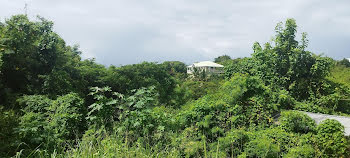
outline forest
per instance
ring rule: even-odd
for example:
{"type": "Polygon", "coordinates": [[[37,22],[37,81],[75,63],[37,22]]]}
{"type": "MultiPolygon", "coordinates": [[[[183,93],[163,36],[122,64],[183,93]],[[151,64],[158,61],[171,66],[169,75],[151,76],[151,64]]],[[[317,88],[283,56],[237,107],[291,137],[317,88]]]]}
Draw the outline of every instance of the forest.
{"type": "Polygon", "coordinates": [[[350,116],[350,62],[346,59],[338,60],[306,50],[309,42],[306,33],[301,33],[298,41],[297,26],[295,19],[289,19],[276,25],[275,34],[269,43],[254,43],[250,57],[232,59],[226,54],[212,60],[225,66],[223,74],[217,75],[201,72],[189,76],[186,72],[186,64],[180,61],[150,62],[120,66],[105,66],[92,59],[82,59],[78,45],[69,46],[53,29],[54,23],[39,16],[35,19],[30,19],[25,15],[14,15],[0,23],[0,157],[76,157],[188,157],[234,157],[244,158],[262,157],[275,158],[284,157],[317,158],[350,157],[350,138],[344,135],[344,126],[335,120],[329,119],[318,124],[302,111],[345,116],[350,116]]]}

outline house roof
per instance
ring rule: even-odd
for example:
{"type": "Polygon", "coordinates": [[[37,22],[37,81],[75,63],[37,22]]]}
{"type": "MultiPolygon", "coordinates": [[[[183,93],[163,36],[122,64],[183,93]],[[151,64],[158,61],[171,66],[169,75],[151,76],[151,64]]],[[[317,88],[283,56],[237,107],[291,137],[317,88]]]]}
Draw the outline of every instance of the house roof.
{"type": "Polygon", "coordinates": [[[340,116],[335,115],[331,115],[315,113],[307,112],[302,112],[306,114],[314,120],[318,124],[322,122],[324,120],[329,119],[333,119],[339,121],[345,128],[345,134],[346,136],[350,136],[350,117],[340,116]]]}
{"type": "Polygon", "coordinates": [[[225,67],[222,65],[218,64],[211,61],[201,61],[203,62],[194,63],[191,65],[187,67],[194,67],[192,66],[197,67],[225,67]]]}

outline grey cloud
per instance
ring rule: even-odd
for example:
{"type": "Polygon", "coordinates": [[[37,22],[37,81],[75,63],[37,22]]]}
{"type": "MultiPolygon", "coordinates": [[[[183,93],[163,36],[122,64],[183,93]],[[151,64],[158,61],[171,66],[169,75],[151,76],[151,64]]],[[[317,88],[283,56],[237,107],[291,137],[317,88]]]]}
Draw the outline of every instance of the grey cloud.
{"type": "Polygon", "coordinates": [[[350,57],[349,49],[350,29],[350,3],[346,0],[333,1],[313,0],[268,0],[264,1],[258,0],[224,0],[220,1],[204,0],[121,0],[72,0],[49,1],[45,0],[0,0],[0,19],[7,18],[14,14],[23,13],[24,2],[28,2],[28,16],[33,17],[38,14],[55,22],[55,30],[70,44],[80,44],[84,59],[95,57],[97,61],[106,65],[120,65],[136,63],[143,61],[154,61],[161,62],[167,60],[179,60],[188,63],[203,60],[211,60],[218,55],[227,54],[234,57],[249,56],[252,51],[251,46],[256,41],[263,43],[268,42],[274,34],[275,24],[288,18],[295,18],[299,27],[298,33],[308,32],[310,41],[309,50],[339,59],[345,57],[350,57]]]}

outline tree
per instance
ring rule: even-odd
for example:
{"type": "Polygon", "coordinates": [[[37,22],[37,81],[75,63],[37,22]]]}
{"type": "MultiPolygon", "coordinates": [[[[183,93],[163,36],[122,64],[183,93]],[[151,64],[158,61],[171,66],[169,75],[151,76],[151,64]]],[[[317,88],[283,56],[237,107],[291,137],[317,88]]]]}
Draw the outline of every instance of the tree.
{"type": "Polygon", "coordinates": [[[343,65],[346,67],[350,67],[350,63],[349,59],[343,58],[345,59],[343,59],[339,61],[338,60],[338,64],[343,65]]]}
{"type": "MultiPolygon", "coordinates": [[[[2,75],[2,70],[1,72],[3,63],[2,59],[4,47],[4,45],[0,44],[0,89],[3,89],[3,85],[1,84],[3,84],[2,79],[3,78],[2,75]]],[[[0,21],[0,38],[3,33],[2,32],[4,28],[4,26],[0,21]]],[[[0,95],[2,94],[2,90],[0,90],[0,95]]],[[[0,103],[2,102],[0,97],[0,103]]],[[[1,44],[1,40],[0,42],[1,44]]]]}
{"type": "Polygon", "coordinates": [[[118,92],[124,94],[129,94],[130,90],[137,89],[144,87],[155,86],[158,94],[159,94],[158,100],[162,103],[167,103],[171,100],[170,98],[174,91],[175,85],[175,81],[173,77],[166,71],[162,65],[154,63],[148,62],[142,62],[144,63],[123,66],[121,67],[109,67],[108,71],[107,76],[102,79],[107,85],[111,87],[112,91],[118,92]]]}
{"type": "MultiPolygon", "coordinates": [[[[3,90],[3,84],[2,80],[3,76],[2,78],[2,71],[1,73],[3,61],[2,60],[2,53],[0,50],[0,87],[1,91],[0,89],[0,95],[4,95],[2,94],[3,92],[2,88],[3,90]]],[[[0,98],[0,103],[4,102],[2,100],[1,102],[2,98],[0,98]]]]}
{"type": "Polygon", "coordinates": [[[37,18],[37,21],[30,21],[26,15],[16,15],[6,20],[4,24],[0,26],[0,62],[3,66],[0,66],[0,80],[4,87],[0,90],[2,94],[0,98],[0,104],[13,104],[14,101],[17,94],[48,94],[53,97],[60,95],[66,94],[72,91],[77,91],[78,76],[76,67],[80,61],[80,52],[77,46],[71,47],[67,46],[62,38],[53,31],[53,22],[52,22],[40,17],[37,18]]]}
{"type": "Polygon", "coordinates": [[[258,42],[253,45],[254,54],[253,52],[251,62],[250,64],[252,68],[248,70],[248,73],[259,76],[264,80],[266,84],[271,84],[276,87],[281,87],[286,90],[290,91],[293,96],[301,100],[307,99],[308,97],[317,94],[322,82],[329,73],[333,63],[330,58],[317,55],[305,50],[307,46],[308,41],[306,38],[306,33],[302,33],[302,39],[300,43],[295,39],[297,28],[296,23],[294,19],[288,19],[285,23],[285,27],[282,27],[282,23],[278,23],[276,27],[276,34],[274,40],[274,47],[269,43],[265,44],[263,49],[258,42]]]}
{"type": "Polygon", "coordinates": [[[2,33],[0,37],[1,45],[3,45],[2,52],[2,56],[3,64],[1,72],[3,73],[3,81],[7,87],[16,92],[29,93],[35,93],[41,83],[39,75],[45,75],[51,72],[55,64],[58,54],[65,47],[64,42],[52,29],[53,23],[40,17],[38,22],[32,22],[24,15],[16,15],[7,20],[6,21],[2,33]]]}
{"type": "Polygon", "coordinates": [[[228,61],[225,67],[224,66],[225,77],[229,79],[237,73],[245,74],[254,75],[253,71],[252,71],[255,67],[253,65],[252,58],[244,57],[246,58],[240,58],[234,59],[229,62],[228,61]]]}
{"type": "Polygon", "coordinates": [[[169,73],[170,74],[174,76],[176,74],[186,74],[187,70],[186,64],[182,63],[184,62],[176,61],[166,61],[161,64],[163,67],[164,65],[164,67],[169,73]]]}
{"type": "MultiPolygon", "coordinates": [[[[82,76],[84,70],[82,66],[86,62],[81,61],[80,53],[78,44],[73,46],[65,46],[63,53],[59,53],[54,67],[50,73],[45,75],[41,75],[39,76],[43,81],[41,92],[41,94],[47,94],[51,97],[53,97],[66,94],[70,92],[73,92],[81,94],[85,91],[87,95],[88,91],[83,89],[88,89],[88,85],[86,83],[86,77],[82,76]]],[[[100,76],[95,76],[98,77],[100,76]]]]}
{"type": "Polygon", "coordinates": [[[214,59],[215,64],[216,63],[220,63],[221,64],[227,61],[231,60],[231,57],[227,55],[223,55],[221,56],[220,56],[214,59]]]}

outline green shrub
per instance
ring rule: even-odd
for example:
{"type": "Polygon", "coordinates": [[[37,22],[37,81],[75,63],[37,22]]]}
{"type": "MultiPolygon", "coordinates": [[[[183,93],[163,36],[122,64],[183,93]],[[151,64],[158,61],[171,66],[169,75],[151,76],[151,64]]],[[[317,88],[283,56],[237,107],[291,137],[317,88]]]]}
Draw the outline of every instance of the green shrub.
{"type": "Polygon", "coordinates": [[[14,153],[16,150],[16,148],[19,143],[19,139],[17,133],[15,133],[15,129],[18,125],[18,117],[13,110],[5,110],[4,111],[3,106],[0,106],[0,153],[0,157],[8,157],[14,155],[14,153]]]}
{"type": "Polygon", "coordinates": [[[105,87],[101,88],[97,87],[91,87],[89,95],[93,96],[94,102],[94,103],[88,106],[88,111],[87,116],[86,118],[90,126],[95,126],[95,128],[107,128],[105,129],[110,130],[114,127],[112,127],[115,117],[115,113],[117,108],[117,104],[120,103],[120,98],[124,97],[122,96],[124,95],[117,93],[112,93],[110,87],[105,87]],[[114,97],[109,97],[109,96],[113,96],[114,97]]]}
{"type": "Polygon", "coordinates": [[[296,102],[294,98],[290,95],[288,91],[284,90],[278,90],[280,91],[276,92],[276,102],[282,110],[283,109],[293,109],[293,105],[294,106],[296,102]]]}
{"type": "Polygon", "coordinates": [[[344,127],[342,124],[335,120],[331,119],[329,119],[322,121],[317,127],[317,142],[320,149],[321,154],[325,157],[340,157],[344,155],[345,153],[347,143],[344,134],[344,127]]]}
{"type": "Polygon", "coordinates": [[[249,137],[248,132],[243,129],[233,129],[230,131],[226,132],[224,137],[221,137],[218,139],[220,147],[220,150],[225,152],[226,153],[226,157],[234,157],[240,154],[244,151],[245,144],[248,142],[249,142],[249,137]]]}
{"type": "Polygon", "coordinates": [[[300,112],[294,111],[282,111],[279,119],[280,125],[282,128],[288,132],[302,133],[306,133],[315,131],[316,125],[315,121],[311,118],[305,114],[300,112]]]}
{"type": "Polygon", "coordinates": [[[299,139],[298,137],[299,136],[292,133],[289,133],[278,127],[277,127],[254,131],[253,128],[250,132],[245,132],[246,134],[249,138],[247,139],[243,139],[245,140],[238,143],[243,143],[242,146],[244,149],[242,153],[239,152],[235,154],[240,154],[240,157],[280,157],[285,155],[291,148],[296,147],[299,139]]]}
{"type": "Polygon", "coordinates": [[[248,157],[264,157],[275,158],[279,157],[279,155],[280,149],[278,145],[274,143],[274,142],[271,138],[265,137],[260,137],[253,140],[248,143],[246,148],[245,149],[245,153],[246,153],[248,157]]]}
{"type": "Polygon", "coordinates": [[[40,144],[40,148],[44,148],[46,150],[52,150],[59,146],[63,145],[63,144],[76,139],[81,134],[85,127],[84,117],[82,116],[83,112],[83,100],[76,94],[73,93],[58,97],[56,100],[51,100],[44,96],[36,95],[29,96],[25,96],[18,101],[22,106],[26,106],[23,109],[24,115],[19,118],[20,122],[19,123],[18,131],[22,141],[23,141],[31,148],[37,148],[40,144]]]}
{"type": "Polygon", "coordinates": [[[330,113],[329,110],[325,109],[326,108],[321,107],[318,105],[311,102],[310,102],[304,101],[306,102],[296,102],[295,107],[294,105],[294,110],[305,111],[309,112],[322,113],[330,113]]]}
{"type": "Polygon", "coordinates": [[[315,156],[315,150],[311,145],[307,144],[307,145],[300,146],[292,148],[289,150],[288,154],[282,157],[289,158],[314,158],[315,156]]]}
{"type": "MultiPolygon", "coordinates": [[[[117,135],[107,135],[103,137],[96,138],[96,136],[92,135],[90,136],[84,137],[82,141],[76,146],[72,146],[65,152],[60,153],[54,157],[63,157],[61,158],[69,157],[73,158],[92,157],[98,158],[115,157],[172,157],[180,157],[180,152],[175,148],[158,149],[153,147],[145,147],[141,144],[135,143],[134,145],[130,146],[126,143],[119,139],[117,135]]],[[[53,154],[50,156],[53,157],[53,154]]]]}
{"type": "Polygon", "coordinates": [[[268,138],[273,140],[275,144],[276,144],[279,146],[280,150],[280,155],[282,155],[288,152],[289,149],[297,145],[299,139],[297,134],[286,132],[286,131],[278,127],[272,127],[274,128],[269,128],[257,131],[253,133],[253,136],[251,136],[251,140],[252,138],[263,137],[268,137],[268,138]]]}
{"type": "Polygon", "coordinates": [[[346,67],[350,67],[350,61],[349,60],[344,58],[344,59],[341,60],[337,62],[337,64],[342,65],[346,67]]]}
{"type": "Polygon", "coordinates": [[[157,106],[157,94],[155,91],[155,87],[143,88],[132,90],[130,95],[126,96],[122,94],[113,92],[108,87],[102,88],[93,87],[91,92],[96,102],[89,106],[89,110],[87,118],[90,124],[90,127],[94,127],[97,130],[101,128],[105,129],[110,133],[117,133],[120,138],[131,143],[132,142],[143,142],[144,144],[153,145],[161,144],[167,141],[165,131],[169,131],[173,130],[174,119],[170,113],[166,112],[168,109],[163,106],[157,106]]]}

